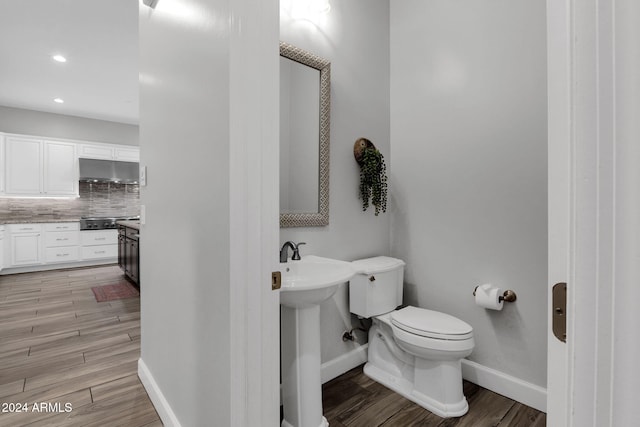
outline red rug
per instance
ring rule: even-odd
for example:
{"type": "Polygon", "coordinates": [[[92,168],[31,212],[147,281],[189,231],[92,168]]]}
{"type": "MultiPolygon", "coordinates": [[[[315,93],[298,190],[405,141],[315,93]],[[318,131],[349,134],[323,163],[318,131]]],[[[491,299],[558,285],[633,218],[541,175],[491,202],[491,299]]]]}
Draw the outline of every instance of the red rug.
{"type": "Polygon", "coordinates": [[[139,296],[139,291],[134,286],[127,282],[121,282],[116,284],[106,285],[94,287],[91,288],[95,296],[97,302],[101,302],[114,300],[135,297],[139,296]]]}

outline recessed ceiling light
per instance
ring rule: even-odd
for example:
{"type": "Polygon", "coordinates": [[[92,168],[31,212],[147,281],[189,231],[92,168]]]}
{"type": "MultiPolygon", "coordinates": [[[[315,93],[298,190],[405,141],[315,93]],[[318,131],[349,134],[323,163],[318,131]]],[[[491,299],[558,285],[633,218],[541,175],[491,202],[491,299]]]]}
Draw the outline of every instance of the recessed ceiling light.
{"type": "Polygon", "coordinates": [[[68,60],[63,56],[58,54],[51,57],[56,61],[62,63],[66,62],[68,60]]]}
{"type": "Polygon", "coordinates": [[[64,100],[60,98],[56,98],[55,97],[54,102],[61,104],[64,103],[64,100]]]}

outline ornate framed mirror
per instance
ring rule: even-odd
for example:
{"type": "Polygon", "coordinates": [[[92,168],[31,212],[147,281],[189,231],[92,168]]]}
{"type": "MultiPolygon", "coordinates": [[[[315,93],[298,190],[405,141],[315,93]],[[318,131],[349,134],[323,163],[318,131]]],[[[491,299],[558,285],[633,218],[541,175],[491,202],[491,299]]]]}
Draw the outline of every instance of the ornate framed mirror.
{"type": "Polygon", "coordinates": [[[329,224],[329,169],[330,135],[330,62],[311,53],[281,41],[280,49],[280,228],[291,227],[324,226],[329,224]]]}

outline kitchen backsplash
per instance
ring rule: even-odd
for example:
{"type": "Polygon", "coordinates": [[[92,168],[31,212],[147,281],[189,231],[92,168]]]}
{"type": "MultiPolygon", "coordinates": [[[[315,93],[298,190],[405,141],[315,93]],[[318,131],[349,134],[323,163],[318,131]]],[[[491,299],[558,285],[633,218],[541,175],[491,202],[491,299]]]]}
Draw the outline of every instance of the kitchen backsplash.
{"type": "Polygon", "coordinates": [[[75,199],[50,199],[28,198],[0,198],[0,221],[13,221],[38,222],[38,220],[67,219],[74,219],[82,217],[135,216],[140,214],[139,184],[104,183],[95,183],[79,182],[79,189],[80,197],[75,199]]]}

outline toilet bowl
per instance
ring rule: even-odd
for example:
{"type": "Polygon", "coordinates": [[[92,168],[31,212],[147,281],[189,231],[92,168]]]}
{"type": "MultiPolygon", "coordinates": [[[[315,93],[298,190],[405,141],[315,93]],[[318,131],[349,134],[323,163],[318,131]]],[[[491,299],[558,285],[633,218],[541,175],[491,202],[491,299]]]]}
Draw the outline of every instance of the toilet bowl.
{"type": "Polygon", "coordinates": [[[409,306],[396,310],[397,305],[401,305],[404,261],[387,257],[377,257],[353,262],[359,274],[350,281],[350,304],[351,312],[362,317],[371,318],[373,322],[369,334],[368,361],[363,369],[366,375],[441,417],[455,417],[464,415],[468,410],[468,404],[463,394],[461,368],[461,360],[472,352],[474,345],[473,331],[471,326],[456,317],[440,312],[409,306]]]}

